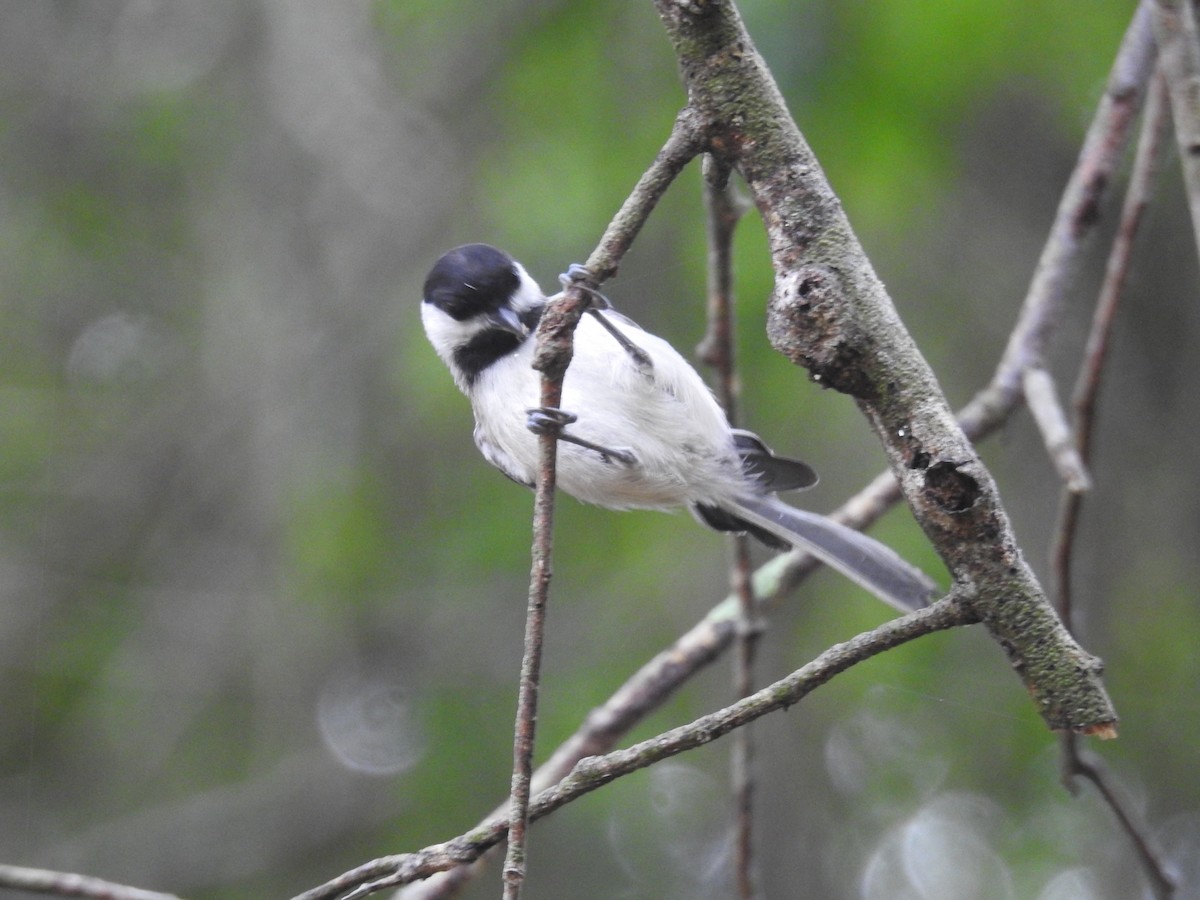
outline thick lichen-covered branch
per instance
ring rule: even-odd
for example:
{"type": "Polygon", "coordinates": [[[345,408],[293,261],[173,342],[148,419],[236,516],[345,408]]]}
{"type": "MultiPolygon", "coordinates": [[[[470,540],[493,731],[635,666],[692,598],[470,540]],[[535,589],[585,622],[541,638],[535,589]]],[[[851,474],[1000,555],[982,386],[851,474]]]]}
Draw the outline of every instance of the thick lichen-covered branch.
{"type": "Polygon", "coordinates": [[[704,120],[710,148],[743,175],[766,227],[777,283],[769,308],[768,334],[774,346],[824,385],[852,395],[879,435],[907,501],[981,620],[1004,649],[1050,727],[1107,736],[1115,734],[1116,715],[1100,680],[1100,663],[1081,648],[1061,624],[1020,551],[994,481],[955,418],[933,374],[897,314],[813,154],[787,110],[782,97],[731,3],[661,0],[655,3],[676,49],[692,109],[704,120]]]}

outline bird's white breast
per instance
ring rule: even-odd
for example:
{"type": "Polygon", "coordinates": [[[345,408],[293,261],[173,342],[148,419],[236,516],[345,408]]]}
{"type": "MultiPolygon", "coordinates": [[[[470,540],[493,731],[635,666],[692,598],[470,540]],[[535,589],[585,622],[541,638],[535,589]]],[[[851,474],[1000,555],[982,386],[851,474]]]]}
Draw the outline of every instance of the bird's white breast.
{"type": "MultiPolygon", "coordinates": [[[[594,451],[563,441],[558,446],[557,484],[562,490],[585,502],[613,508],[671,508],[699,501],[713,502],[736,494],[743,483],[726,418],[700,376],[670,345],[618,316],[611,317],[628,337],[654,360],[653,372],[641,372],[614,339],[590,316],[584,315],[575,334],[575,354],[564,381],[561,409],[579,417],[566,431],[599,445],[634,453],[638,464],[631,466],[605,459],[594,451]]],[[[526,427],[527,410],[540,405],[540,374],[530,368],[534,341],[530,340],[485,370],[468,392],[476,414],[476,440],[488,459],[522,482],[533,483],[538,465],[538,440],[526,427]]]]}

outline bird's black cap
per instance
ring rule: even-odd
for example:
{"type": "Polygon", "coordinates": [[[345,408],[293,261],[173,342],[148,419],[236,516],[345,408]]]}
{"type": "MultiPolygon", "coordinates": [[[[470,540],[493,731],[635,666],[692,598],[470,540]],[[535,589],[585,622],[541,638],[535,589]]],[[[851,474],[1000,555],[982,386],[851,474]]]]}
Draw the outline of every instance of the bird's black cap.
{"type": "Polygon", "coordinates": [[[445,253],[433,266],[425,281],[423,291],[424,301],[442,310],[457,321],[462,321],[483,313],[490,313],[506,303],[518,288],[520,281],[513,258],[503,251],[486,244],[475,243],[460,246],[445,253]]]}

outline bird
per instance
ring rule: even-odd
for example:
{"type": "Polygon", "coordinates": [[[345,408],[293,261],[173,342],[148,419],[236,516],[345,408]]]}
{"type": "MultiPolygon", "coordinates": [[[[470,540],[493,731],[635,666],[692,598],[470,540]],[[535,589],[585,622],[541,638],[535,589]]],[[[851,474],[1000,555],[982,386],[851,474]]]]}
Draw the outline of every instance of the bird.
{"type": "Polygon", "coordinates": [[[420,316],[429,342],[473,407],[475,443],[485,459],[518,484],[534,487],[540,459],[538,435],[553,432],[559,439],[555,482],[559,489],[585,503],[613,509],[690,510],[701,523],[719,531],[748,533],[774,549],[802,548],[903,613],[928,605],[937,587],[928,576],[882,543],[821,515],[786,504],[776,494],[814,486],[818,475],[807,463],[775,454],[758,435],[732,426],[710,389],[692,365],[665,340],[644,330],[613,309],[601,293],[588,289],[589,306],[574,332],[574,353],[563,380],[560,409],[541,408],[541,375],[532,368],[536,328],[549,300],[524,267],[505,251],[476,242],[448,250],[434,263],[424,282],[420,316]]]}

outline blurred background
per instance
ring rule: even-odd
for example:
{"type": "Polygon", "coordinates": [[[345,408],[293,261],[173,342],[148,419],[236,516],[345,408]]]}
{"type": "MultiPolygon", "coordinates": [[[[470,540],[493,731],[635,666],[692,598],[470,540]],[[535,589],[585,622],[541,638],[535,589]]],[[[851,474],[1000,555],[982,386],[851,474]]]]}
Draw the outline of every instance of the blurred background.
{"type": "MultiPolygon", "coordinates": [[[[529,557],[531,496],[487,466],[472,446],[470,409],[425,341],[417,313],[423,276],[442,250],[479,239],[510,249],[549,290],[569,262],[582,261],[667,134],[683,98],[671,50],[649,3],[431,0],[121,0],[100,4],[19,0],[5,4],[0,64],[0,861],[78,871],[198,898],[287,897],[370,858],[439,842],[468,828],[505,796],[529,557]]],[[[745,18],[903,316],[957,408],[985,382],[1000,354],[1133,4],[964,0],[788,3],[744,0],[745,18]]],[[[1144,885],[1127,842],[1089,788],[1073,799],[1058,783],[1057,749],[998,649],[977,628],[931,637],[857,668],[758,728],[761,880],[767,897],[966,898],[1140,897],[1144,885]]],[[[1077,569],[1082,642],[1105,660],[1122,739],[1099,748],[1193,897],[1200,896],[1200,785],[1196,778],[1200,503],[1196,494],[1197,260],[1172,149],[1139,249],[1103,397],[1077,569]]],[[[701,617],[726,594],[728,546],[683,515],[617,513],[560,503],[539,745],[546,754],[638,666],[701,617]]],[[[533,828],[529,898],[717,898],[731,896],[727,740],[612,785],[533,828]]],[[[760,226],[749,216],[736,241],[743,423],[823,474],[803,504],[829,511],[883,468],[884,457],[850,401],[818,388],[767,346],[762,327],[771,278],[760,226]]],[[[689,352],[702,335],[705,246],[695,166],[673,188],[607,291],[620,309],[689,352]]],[[[844,580],[821,572],[770,619],[759,677],[774,680],[890,613],[844,580]]],[[[984,446],[1030,561],[1043,577],[1059,486],[1026,416],[984,446]]],[[[730,663],[720,660],[629,738],[646,737],[727,703],[730,663]]],[[[1068,391],[1107,244],[1105,231],[1079,284],[1054,359],[1068,391]]],[[[946,582],[944,572],[905,510],[894,510],[873,532],[946,582]]],[[[495,896],[496,869],[464,896],[495,896]]]]}

